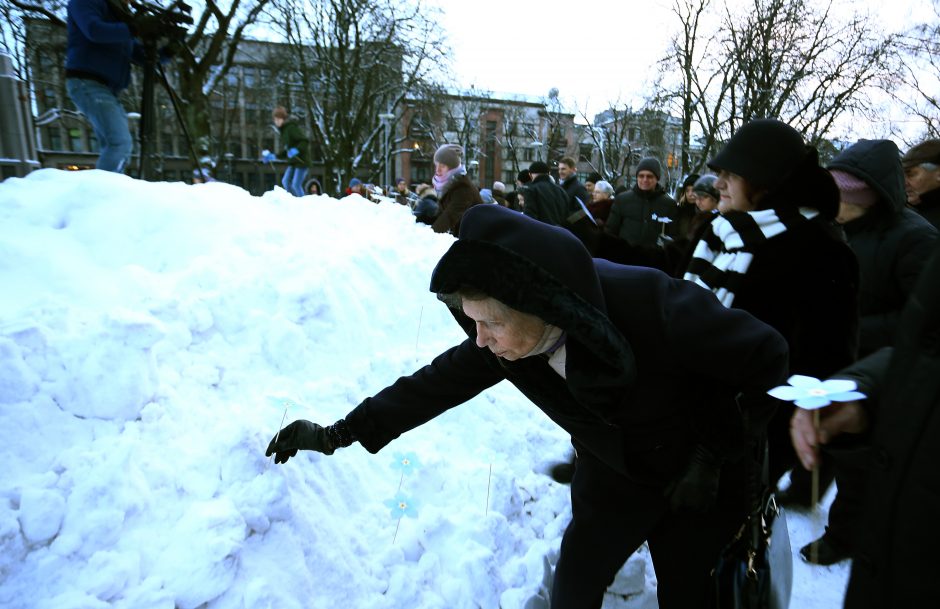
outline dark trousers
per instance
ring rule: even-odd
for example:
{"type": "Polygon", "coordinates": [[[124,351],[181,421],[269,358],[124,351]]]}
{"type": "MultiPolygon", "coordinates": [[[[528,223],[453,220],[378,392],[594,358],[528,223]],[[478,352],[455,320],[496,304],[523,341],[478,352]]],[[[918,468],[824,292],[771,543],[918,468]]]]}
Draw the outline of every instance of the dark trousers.
{"type": "Polygon", "coordinates": [[[563,537],[560,557],[556,568],[551,600],[551,609],[600,609],[605,591],[629,556],[644,542],[648,542],[658,583],[659,609],[685,609],[704,606],[712,569],[721,550],[739,528],[746,515],[747,493],[745,462],[723,467],[718,505],[706,514],[672,514],[661,488],[641,485],[614,471],[582,449],[579,454],[576,471],[571,485],[572,519],[563,537]]]}

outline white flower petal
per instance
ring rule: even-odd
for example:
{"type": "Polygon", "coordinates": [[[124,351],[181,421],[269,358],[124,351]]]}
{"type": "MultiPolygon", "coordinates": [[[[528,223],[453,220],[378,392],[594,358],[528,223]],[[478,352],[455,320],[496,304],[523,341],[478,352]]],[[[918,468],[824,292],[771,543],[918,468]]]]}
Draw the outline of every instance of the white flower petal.
{"type": "Polygon", "coordinates": [[[786,401],[793,401],[807,396],[807,392],[803,389],[786,385],[783,386],[779,386],[772,389],[767,392],[769,395],[775,398],[786,401]]]}
{"type": "Polygon", "coordinates": [[[822,382],[822,388],[826,390],[829,393],[841,393],[855,390],[857,386],[856,382],[852,380],[842,379],[831,379],[822,382]]]}
{"type": "Polygon", "coordinates": [[[813,388],[817,388],[822,384],[820,380],[813,377],[802,375],[793,375],[788,380],[789,383],[794,386],[808,389],[813,388]]]}

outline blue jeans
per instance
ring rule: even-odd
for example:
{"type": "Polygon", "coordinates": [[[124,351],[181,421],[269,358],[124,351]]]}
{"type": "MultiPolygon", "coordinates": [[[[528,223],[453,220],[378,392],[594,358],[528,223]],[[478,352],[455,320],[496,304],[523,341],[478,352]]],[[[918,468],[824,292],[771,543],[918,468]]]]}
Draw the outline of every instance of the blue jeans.
{"type": "Polygon", "coordinates": [[[303,184],[306,178],[308,172],[308,168],[289,166],[285,171],[282,180],[282,185],[285,190],[297,197],[304,196],[303,188],[303,184]]]}
{"type": "Polygon", "coordinates": [[[107,86],[94,80],[75,78],[67,78],[66,83],[67,93],[76,106],[92,125],[100,146],[100,154],[95,168],[113,172],[122,173],[131,155],[133,143],[129,129],[127,115],[121,103],[107,86]]]}

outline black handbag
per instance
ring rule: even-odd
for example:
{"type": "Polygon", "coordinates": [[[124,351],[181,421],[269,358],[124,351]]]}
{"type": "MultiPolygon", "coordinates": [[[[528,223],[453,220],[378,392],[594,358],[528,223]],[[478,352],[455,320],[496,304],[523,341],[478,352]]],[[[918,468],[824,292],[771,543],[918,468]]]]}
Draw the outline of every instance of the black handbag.
{"type": "Polygon", "coordinates": [[[793,579],[791,550],[785,512],[782,507],[777,505],[767,483],[767,456],[765,443],[762,470],[758,473],[757,461],[753,460],[750,497],[751,506],[746,520],[731,541],[723,550],[713,571],[712,586],[708,606],[713,609],[788,609],[793,579]]]}

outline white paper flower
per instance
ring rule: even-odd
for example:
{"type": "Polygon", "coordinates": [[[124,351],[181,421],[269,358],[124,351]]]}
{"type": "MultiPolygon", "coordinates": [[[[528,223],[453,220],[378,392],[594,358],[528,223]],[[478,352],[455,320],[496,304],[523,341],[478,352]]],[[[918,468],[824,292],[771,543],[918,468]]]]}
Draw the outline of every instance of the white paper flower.
{"type": "Polygon", "coordinates": [[[813,410],[827,406],[833,402],[843,402],[864,399],[868,396],[858,391],[856,381],[841,379],[832,379],[824,381],[811,377],[802,375],[793,375],[788,380],[789,385],[778,386],[766,392],[771,396],[784,401],[791,401],[798,407],[809,410],[813,410]]]}

